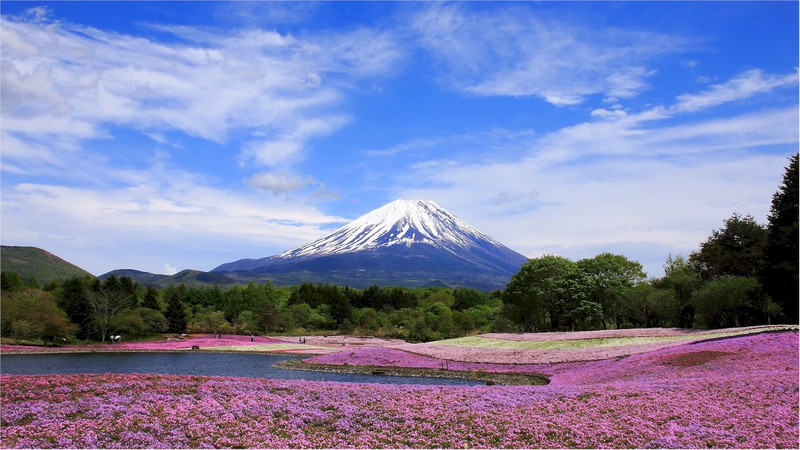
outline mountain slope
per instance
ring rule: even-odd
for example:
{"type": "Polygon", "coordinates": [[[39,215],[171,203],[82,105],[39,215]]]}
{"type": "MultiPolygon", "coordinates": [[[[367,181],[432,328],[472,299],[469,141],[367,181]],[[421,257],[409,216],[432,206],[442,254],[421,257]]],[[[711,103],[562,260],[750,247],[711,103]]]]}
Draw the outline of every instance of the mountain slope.
{"type": "Polygon", "coordinates": [[[479,287],[483,289],[502,288],[527,258],[499,243],[451,214],[432,201],[398,200],[368,213],[329,235],[305,245],[271,257],[256,259],[246,259],[218,266],[213,272],[232,272],[235,277],[247,277],[248,273],[266,275],[305,274],[309,276],[322,277],[338,284],[362,285],[364,280],[387,280],[387,284],[418,286],[438,282],[479,287]]]}
{"type": "MultiPolygon", "coordinates": [[[[173,275],[156,274],[130,269],[117,269],[104,274],[99,277],[102,281],[113,275],[118,277],[128,276],[134,281],[143,286],[151,285],[158,288],[165,288],[171,285],[184,284],[188,287],[200,287],[218,285],[228,285],[237,282],[231,278],[219,273],[205,272],[197,270],[185,269],[173,275]]],[[[241,280],[239,281],[246,282],[251,280],[241,280]]]]}
{"type": "Polygon", "coordinates": [[[88,272],[44,250],[34,247],[0,246],[0,267],[5,271],[18,273],[25,280],[33,276],[41,283],[46,283],[56,279],[63,281],[74,276],[94,276],[88,272]]]}

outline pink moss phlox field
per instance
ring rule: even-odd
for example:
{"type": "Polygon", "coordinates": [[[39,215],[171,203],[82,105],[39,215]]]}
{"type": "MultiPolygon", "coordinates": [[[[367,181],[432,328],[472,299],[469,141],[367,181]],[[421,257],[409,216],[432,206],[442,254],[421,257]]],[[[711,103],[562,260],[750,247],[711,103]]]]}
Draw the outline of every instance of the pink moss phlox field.
{"type": "Polygon", "coordinates": [[[392,345],[391,348],[433,358],[475,363],[516,364],[549,364],[610,359],[651,352],[660,349],[683,345],[687,343],[735,335],[754,334],[791,329],[797,330],[796,326],[758,326],[728,329],[697,331],[677,329],[644,329],[595,331],[568,333],[531,333],[515,334],[511,333],[480,335],[475,337],[428,343],[392,345]],[[504,346],[493,347],[491,342],[505,341],[530,342],[552,342],[569,343],[563,348],[503,348],[504,346]],[[620,339],[613,343],[603,342],[603,339],[620,339]],[[461,344],[452,345],[455,341],[461,341],[461,344]],[[489,345],[484,347],[484,339],[489,345]],[[570,344],[576,348],[569,348],[570,344]]]}
{"type": "MultiPolygon", "coordinates": [[[[45,376],[2,375],[0,379],[0,443],[1,447],[59,448],[206,448],[211,447],[334,448],[449,448],[627,448],[798,448],[798,334],[789,332],[745,336],[679,346],[616,360],[551,365],[553,380],[548,386],[446,386],[378,385],[300,381],[282,381],[216,377],[106,374],[45,376]]],[[[382,360],[396,364],[422,364],[423,358],[389,349],[360,349],[316,359],[350,356],[353,361],[382,360]]]]}
{"type": "Polygon", "coordinates": [[[591,361],[615,358],[639,353],[643,353],[669,347],[683,345],[686,341],[666,341],[661,342],[609,347],[595,347],[576,349],[543,350],[531,349],[500,349],[482,348],[435,344],[409,344],[393,346],[393,348],[433,358],[475,363],[484,362],[499,364],[549,364],[565,362],[591,361]]]}
{"type": "MultiPolygon", "coordinates": [[[[540,373],[550,376],[551,385],[604,383],[629,379],[664,379],[676,376],[688,377],[695,373],[706,376],[712,368],[714,374],[735,374],[746,368],[748,372],[791,369],[797,375],[798,360],[798,334],[789,332],[749,335],[696,343],[686,343],[645,353],[612,359],[551,364],[523,364],[469,363],[447,360],[447,368],[451,370],[511,373],[540,373]],[[694,355],[710,356],[708,352],[714,352],[712,359],[703,362],[702,370],[692,365],[681,367],[679,362],[694,355]]],[[[408,367],[437,369],[442,368],[443,360],[389,348],[363,348],[310,358],[304,361],[314,363],[408,367]]],[[[700,361],[689,359],[689,363],[700,361]]]]}
{"type": "Polygon", "coordinates": [[[345,340],[346,346],[382,347],[405,344],[405,341],[398,339],[382,338],[367,336],[340,335],[334,336],[273,336],[274,339],[290,343],[297,343],[299,337],[305,339],[305,344],[319,346],[332,346],[341,347],[342,340],[345,340]]]}
{"type": "MultiPolygon", "coordinates": [[[[697,336],[701,336],[707,334],[716,334],[720,330],[707,330],[672,328],[638,328],[634,329],[599,330],[591,331],[563,332],[523,333],[490,333],[478,335],[482,337],[518,341],[545,341],[591,339],[614,338],[649,337],[697,336]]],[[[727,329],[724,331],[749,330],[758,329],[763,327],[757,326],[752,327],[744,327],[727,329]]]]}

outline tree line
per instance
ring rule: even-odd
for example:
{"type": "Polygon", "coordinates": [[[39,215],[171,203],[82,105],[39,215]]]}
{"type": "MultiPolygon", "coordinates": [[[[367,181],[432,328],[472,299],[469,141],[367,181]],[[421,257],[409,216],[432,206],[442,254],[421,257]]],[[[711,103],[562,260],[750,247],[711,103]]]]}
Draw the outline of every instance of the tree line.
{"type": "Polygon", "coordinates": [[[540,331],[632,327],[720,328],[767,324],[777,321],[784,323],[798,323],[798,172],[798,154],[791,157],[781,185],[773,197],[767,225],[758,224],[752,216],[735,213],[688,257],[670,255],[664,264],[665,276],[646,280],[640,264],[621,255],[605,254],[575,262],[559,256],[549,255],[529,260],[512,278],[503,295],[504,313],[521,331],[540,331]]]}
{"type": "Polygon", "coordinates": [[[468,288],[413,288],[372,286],[362,290],[328,284],[306,284],[279,288],[269,283],[238,285],[223,290],[218,286],[198,288],[179,285],[160,290],[141,286],[128,277],[101,279],[75,276],[62,283],[55,279],[41,287],[36,279],[23,280],[16,272],[2,272],[0,335],[21,340],[61,341],[68,339],[105,341],[111,333],[135,337],[156,333],[223,333],[246,334],[292,333],[357,333],[419,341],[429,341],[486,332],[539,331],[567,331],[633,327],[721,328],[774,323],[798,323],[798,155],[793,156],[773,201],[767,225],[758,224],[752,216],[735,213],[687,258],[680,255],[667,257],[664,277],[647,279],[640,263],[609,252],[575,262],[554,254],[528,260],[512,278],[504,291],[484,292],[468,288]]]}
{"type": "Polygon", "coordinates": [[[35,280],[24,281],[15,272],[2,272],[2,335],[22,340],[60,341],[64,338],[105,342],[110,334],[141,337],[157,333],[185,333],[267,334],[272,333],[360,333],[422,341],[441,339],[496,329],[502,307],[501,292],[486,293],[470,288],[410,288],[372,286],[362,290],[328,284],[305,284],[289,287],[276,287],[270,283],[239,285],[223,290],[218,286],[198,288],[182,284],[159,290],[151,286],[143,287],[128,277],[111,276],[104,281],[89,277],[73,277],[60,284],[57,280],[40,287],[35,280]]]}

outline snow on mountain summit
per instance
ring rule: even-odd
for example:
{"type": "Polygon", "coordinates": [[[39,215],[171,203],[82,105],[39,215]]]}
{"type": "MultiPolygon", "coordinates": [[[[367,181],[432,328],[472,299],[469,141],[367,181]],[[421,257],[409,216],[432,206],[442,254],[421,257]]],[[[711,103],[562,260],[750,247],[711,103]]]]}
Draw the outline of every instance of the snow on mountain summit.
{"type": "Polygon", "coordinates": [[[501,289],[528,258],[492,239],[453,215],[432,201],[410,200],[397,200],[372,211],[324,237],[278,255],[257,259],[245,259],[220,265],[213,272],[237,274],[245,278],[253,274],[294,284],[305,281],[326,282],[363,288],[375,284],[415,287],[431,285],[468,286],[485,290],[501,289]]]}
{"type": "Polygon", "coordinates": [[[360,217],[329,235],[305,245],[278,255],[274,258],[291,258],[350,253],[398,245],[411,246],[417,244],[426,244],[452,253],[488,243],[495,245],[500,244],[448,212],[433,201],[411,200],[400,199],[387,204],[360,217]]]}

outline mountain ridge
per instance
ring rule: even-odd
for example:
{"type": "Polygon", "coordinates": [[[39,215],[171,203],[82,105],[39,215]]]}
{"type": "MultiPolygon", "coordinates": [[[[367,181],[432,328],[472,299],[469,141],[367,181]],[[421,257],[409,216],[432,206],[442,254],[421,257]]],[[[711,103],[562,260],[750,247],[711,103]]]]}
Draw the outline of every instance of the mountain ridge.
{"type": "Polygon", "coordinates": [[[301,272],[357,281],[367,278],[396,280],[400,284],[427,282],[442,282],[453,284],[479,286],[484,289],[503,288],[510,278],[527,259],[471,226],[432,201],[412,200],[397,200],[365,214],[328,235],[304,245],[270,257],[255,259],[244,259],[221,265],[211,271],[218,273],[234,273],[244,277],[246,273],[282,275],[301,272]]]}
{"type": "Polygon", "coordinates": [[[37,247],[25,246],[10,246],[2,245],[0,249],[0,265],[3,271],[15,272],[26,280],[33,276],[42,284],[57,279],[63,282],[73,276],[94,276],[93,274],[47,251],[37,247]]]}

